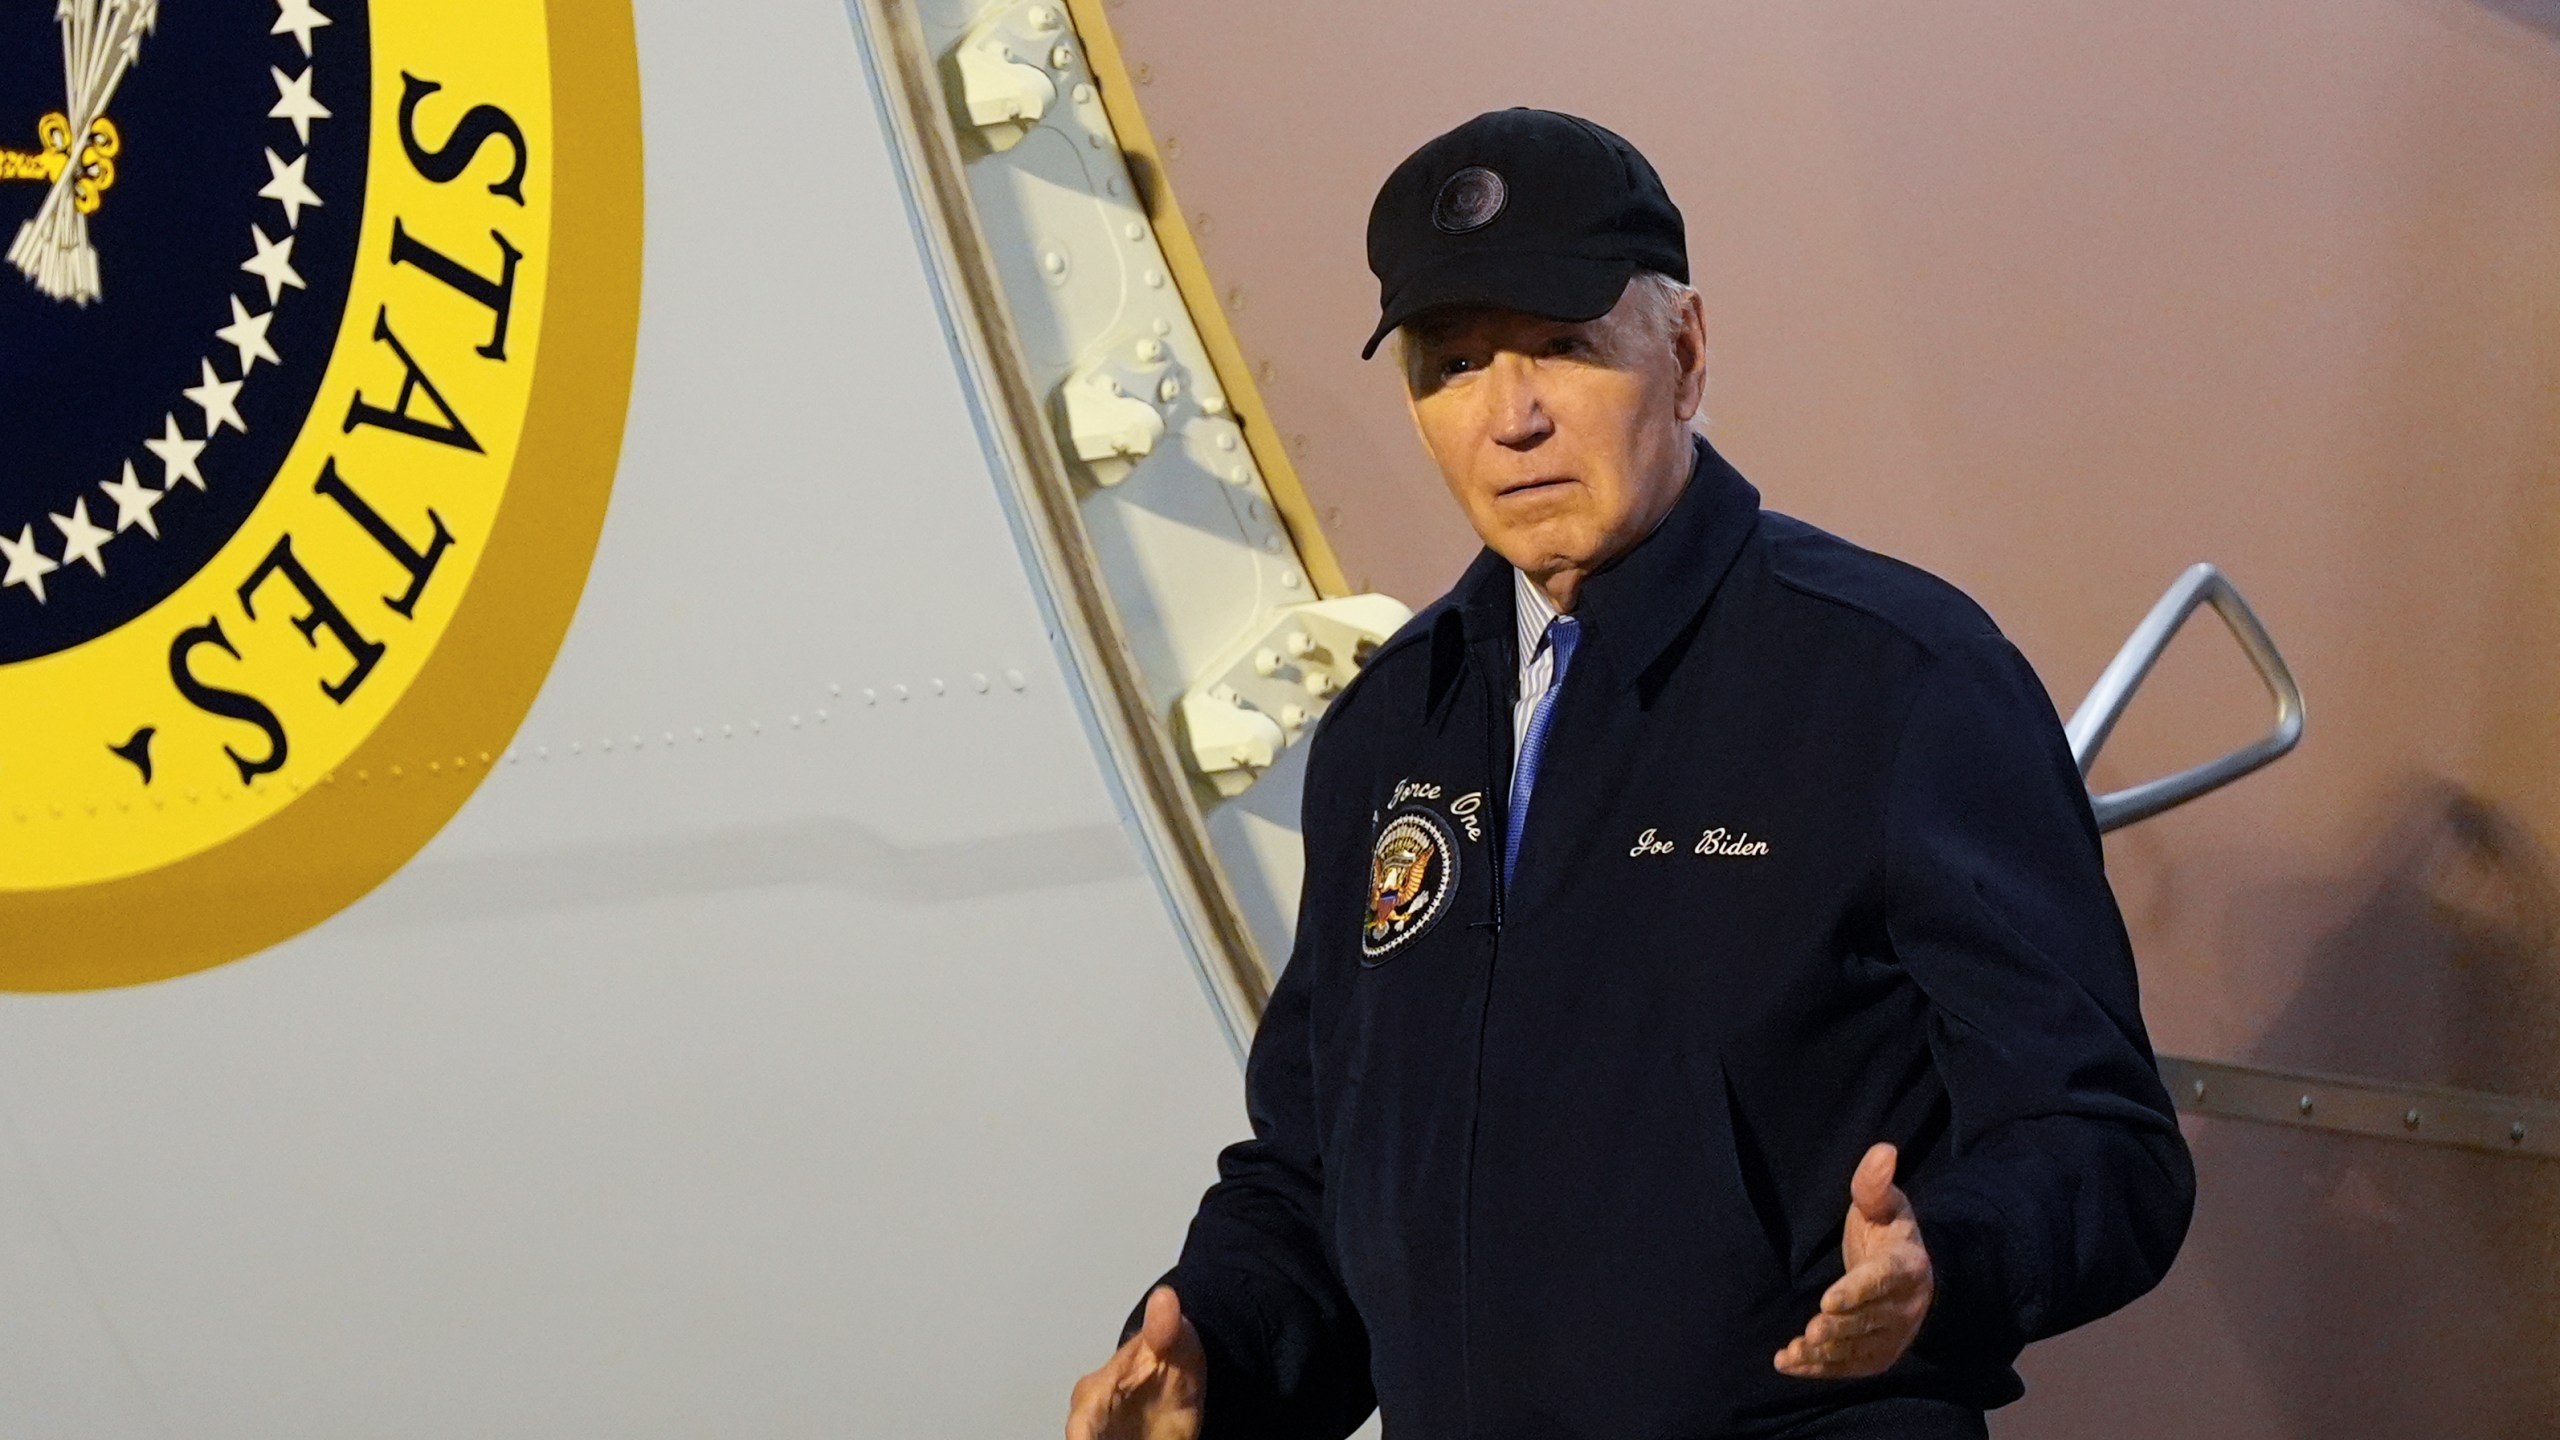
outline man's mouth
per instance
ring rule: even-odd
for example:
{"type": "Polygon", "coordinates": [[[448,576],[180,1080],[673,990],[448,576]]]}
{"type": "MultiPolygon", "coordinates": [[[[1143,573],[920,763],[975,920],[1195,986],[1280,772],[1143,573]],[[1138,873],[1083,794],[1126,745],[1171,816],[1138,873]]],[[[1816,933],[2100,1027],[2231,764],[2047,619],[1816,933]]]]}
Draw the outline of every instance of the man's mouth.
{"type": "Polygon", "coordinates": [[[1497,498],[1504,499],[1530,496],[1553,491],[1575,483],[1571,476],[1548,476],[1528,479],[1503,486],[1497,492],[1497,498]]]}

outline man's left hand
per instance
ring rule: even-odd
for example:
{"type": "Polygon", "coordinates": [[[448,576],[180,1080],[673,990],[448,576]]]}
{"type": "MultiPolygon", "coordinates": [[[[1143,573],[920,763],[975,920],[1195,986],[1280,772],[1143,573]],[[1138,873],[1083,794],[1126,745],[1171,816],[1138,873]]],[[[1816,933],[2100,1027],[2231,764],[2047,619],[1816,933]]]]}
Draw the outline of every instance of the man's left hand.
{"type": "Polygon", "coordinates": [[[1776,1370],[1807,1379],[1847,1379],[1878,1375],[1898,1360],[1915,1338],[1934,1295],[1933,1270],[1907,1195],[1892,1183],[1898,1154],[1893,1144],[1872,1145],[1853,1174],[1842,1250],[1847,1273],[1822,1296],[1820,1313],[1774,1359],[1776,1370]]]}

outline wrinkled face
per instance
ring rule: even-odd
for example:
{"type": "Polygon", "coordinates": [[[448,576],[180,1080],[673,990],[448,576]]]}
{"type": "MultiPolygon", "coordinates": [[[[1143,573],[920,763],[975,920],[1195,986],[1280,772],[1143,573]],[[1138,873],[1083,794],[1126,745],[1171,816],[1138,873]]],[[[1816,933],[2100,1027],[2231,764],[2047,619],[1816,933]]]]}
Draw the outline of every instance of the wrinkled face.
{"type": "Polygon", "coordinates": [[[1675,502],[1692,466],[1687,423],[1700,407],[1704,383],[1703,316],[1695,295],[1683,296],[1675,307],[1631,284],[1612,312],[1596,320],[1571,324],[1497,309],[1453,309],[1430,313],[1406,328],[1405,353],[1410,411],[1448,487],[1483,541],[1568,606],[1581,581],[1642,540],[1675,502]]]}

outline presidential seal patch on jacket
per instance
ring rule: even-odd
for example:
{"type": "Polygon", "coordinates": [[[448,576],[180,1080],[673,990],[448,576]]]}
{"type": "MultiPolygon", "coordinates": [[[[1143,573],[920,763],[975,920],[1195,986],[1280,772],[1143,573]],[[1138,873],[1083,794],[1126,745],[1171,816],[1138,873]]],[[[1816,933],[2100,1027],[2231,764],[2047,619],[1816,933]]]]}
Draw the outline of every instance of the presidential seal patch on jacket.
{"type": "Polygon", "coordinates": [[[1387,821],[1373,846],[1368,902],[1361,946],[1365,962],[1378,962],[1427,931],[1438,919],[1456,885],[1458,862],[1456,839],[1448,824],[1434,812],[1417,808],[1397,812],[1387,821]]]}
{"type": "Polygon", "coordinates": [[[638,103],[627,0],[60,0],[0,8],[0,714],[0,926],[14,933],[0,988],[76,988],[154,978],[234,958],[321,919],[389,874],[453,813],[511,735],[575,608],[610,489],[636,331],[639,236],[638,103]]]}

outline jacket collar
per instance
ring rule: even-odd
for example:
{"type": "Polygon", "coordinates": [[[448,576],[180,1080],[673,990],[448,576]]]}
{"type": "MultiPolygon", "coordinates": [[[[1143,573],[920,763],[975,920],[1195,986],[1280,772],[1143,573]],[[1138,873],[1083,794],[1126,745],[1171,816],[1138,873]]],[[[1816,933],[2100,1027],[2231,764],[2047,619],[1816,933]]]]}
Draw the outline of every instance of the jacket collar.
{"type": "MultiPolygon", "coordinates": [[[[1693,468],[1679,500],[1653,533],[1615,563],[1585,581],[1572,614],[1583,626],[1584,652],[1576,656],[1575,671],[1579,676],[1592,659],[1603,659],[1620,684],[1632,684],[1642,677],[1711,599],[1759,519],[1759,494],[1703,436],[1694,436],[1693,468]]],[[[1457,631],[1435,646],[1430,706],[1436,709],[1455,673],[1458,649],[1481,652],[1488,646],[1509,660],[1514,612],[1510,564],[1488,548],[1481,552],[1450,594],[1457,631]]]]}

